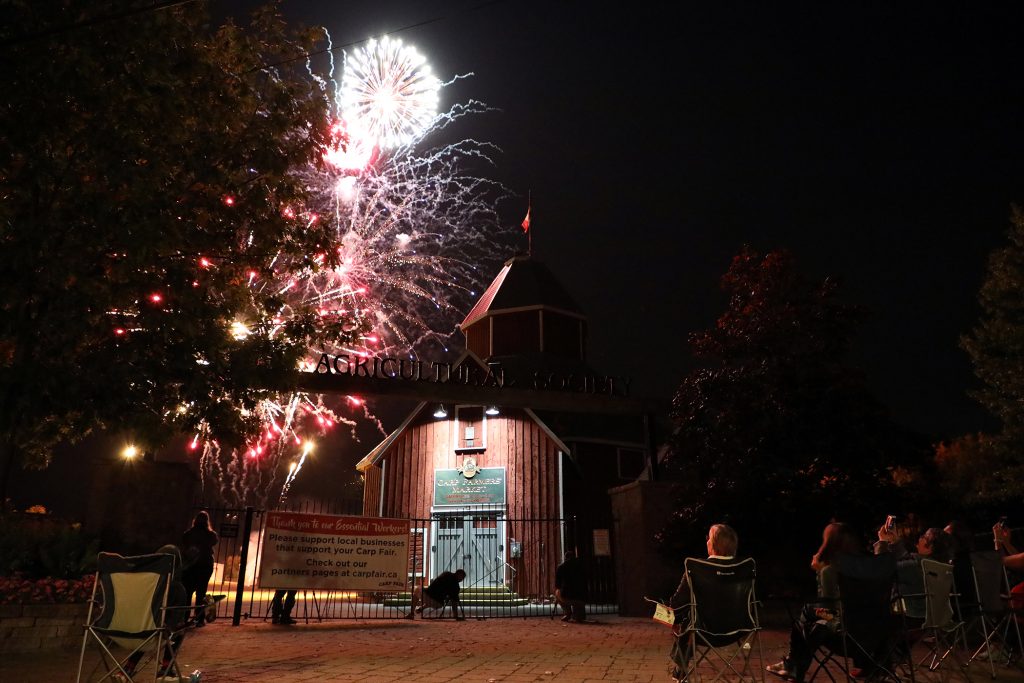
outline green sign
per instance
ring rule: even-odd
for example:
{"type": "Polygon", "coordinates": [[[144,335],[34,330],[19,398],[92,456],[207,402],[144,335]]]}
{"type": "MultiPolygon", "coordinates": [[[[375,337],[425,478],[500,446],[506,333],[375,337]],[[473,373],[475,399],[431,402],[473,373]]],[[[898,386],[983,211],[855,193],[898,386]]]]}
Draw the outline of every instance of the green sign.
{"type": "Polygon", "coordinates": [[[457,506],[487,504],[505,504],[505,468],[497,468],[481,468],[473,470],[473,476],[468,478],[457,469],[435,469],[433,506],[457,506]]]}

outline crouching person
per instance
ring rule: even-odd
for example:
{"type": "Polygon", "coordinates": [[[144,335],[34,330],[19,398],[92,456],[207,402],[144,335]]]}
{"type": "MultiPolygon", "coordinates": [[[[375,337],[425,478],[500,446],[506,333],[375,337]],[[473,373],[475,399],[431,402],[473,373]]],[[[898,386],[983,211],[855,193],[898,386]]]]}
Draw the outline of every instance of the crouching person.
{"type": "Polygon", "coordinates": [[[446,602],[451,605],[453,613],[458,621],[465,618],[459,597],[461,581],[465,579],[467,573],[461,568],[453,572],[447,571],[443,572],[433,580],[423,592],[421,598],[421,603],[416,609],[416,613],[422,613],[425,608],[434,609],[442,609],[446,602]]]}

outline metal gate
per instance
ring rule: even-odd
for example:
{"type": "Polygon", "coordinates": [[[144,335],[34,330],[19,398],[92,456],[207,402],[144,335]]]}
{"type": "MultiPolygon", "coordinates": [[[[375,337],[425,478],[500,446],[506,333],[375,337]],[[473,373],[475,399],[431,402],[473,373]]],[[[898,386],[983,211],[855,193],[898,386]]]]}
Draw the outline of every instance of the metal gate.
{"type": "MultiPolygon", "coordinates": [[[[410,519],[408,590],[397,592],[337,591],[297,591],[292,617],[303,623],[340,619],[387,619],[410,618],[421,591],[441,572],[463,569],[468,576],[461,585],[461,601],[467,617],[505,617],[554,616],[557,611],[553,601],[555,571],[564,550],[583,548],[590,529],[578,529],[575,519],[514,519],[492,510],[464,510],[434,514],[429,518],[410,519]]],[[[241,509],[202,507],[210,514],[211,522],[221,539],[215,549],[215,567],[207,594],[226,596],[217,605],[217,618],[230,618],[236,626],[244,620],[269,620],[275,590],[257,586],[266,511],[251,508],[241,509]]],[[[579,555],[586,562],[589,588],[588,613],[617,613],[614,567],[610,557],[589,557],[585,551],[579,555]]],[[[290,511],[358,516],[361,511],[320,504],[306,504],[290,511]]]]}

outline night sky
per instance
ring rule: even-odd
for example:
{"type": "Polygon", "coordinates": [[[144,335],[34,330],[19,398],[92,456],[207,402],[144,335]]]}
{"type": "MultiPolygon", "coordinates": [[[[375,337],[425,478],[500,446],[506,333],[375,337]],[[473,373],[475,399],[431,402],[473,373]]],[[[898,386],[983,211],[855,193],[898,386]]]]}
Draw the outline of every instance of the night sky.
{"type": "Polygon", "coordinates": [[[597,368],[631,375],[641,394],[668,396],[691,365],[685,335],[712,324],[725,305],[717,281],[744,242],[761,250],[788,247],[811,276],[838,275],[849,300],[870,309],[853,358],[898,420],[937,439],[995,426],[967,395],[974,376],[957,340],[978,319],[977,293],[990,250],[1003,244],[1011,203],[1024,200],[1024,147],[1018,126],[1024,118],[1024,84],[1018,47],[1024,9],[1014,3],[973,3],[955,10],[903,3],[855,3],[787,8],[759,2],[677,3],[631,3],[603,11],[591,2],[286,2],[281,5],[288,18],[328,27],[337,46],[391,31],[426,54],[441,78],[472,72],[476,75],[444,91],[445,105],[475,97],[500,111],[465,122],[457,132],[501,146],[494,175],[523,197],[502,206],[510,229],[517,229],[532,190],[533,254],[550,266],[591,317],[590,359],[597,368]]]}
{"type": "MultiPolygon", "coordinates": [[[[717,281],[745,242],[760,250],[788,247],[811,276],[839,276],[847,298],[871,311],[852,358],[898,421],[937,440],[997,426],[967,395],[975,380],[957,339],[978,320],[977,294],[990,250],[1004,244],[1011,203],[1024,202],[1023,81],[1019,48],[1024,4],[977,2],[951,9],[917,3],[806,3],[790,8],[762,2],[626,3],[614,10],[598,9],[598,3],[513,0],[490,2],[282,1],[288,19],[329,28],[336,46],[390,33],[417,46],[444,80],[458,74],[476,74],[443,91],[443,107],[476,98],[499,110],[461,122],[457,136],[491,141],[502,149],[490,174],[521,196],[501,206],[509,233],[495,244],[514,238],[521,254],[527,246],[518,227],[532,191],[533,254],[552,269],[590,317],[590,361],[601,371],[632,376],[638,394],[668,398],[691,365],[686,336],[712,324],[725,305],[717,281]]],[[[361,444],[339,443],[343,475],[381,437],[369,432],[361,444]]],[[[214,15],[242,15],[256,1],[212,0],[214,15]]],[[[384,415],[406,408],[377,406],[384,415]]]]}

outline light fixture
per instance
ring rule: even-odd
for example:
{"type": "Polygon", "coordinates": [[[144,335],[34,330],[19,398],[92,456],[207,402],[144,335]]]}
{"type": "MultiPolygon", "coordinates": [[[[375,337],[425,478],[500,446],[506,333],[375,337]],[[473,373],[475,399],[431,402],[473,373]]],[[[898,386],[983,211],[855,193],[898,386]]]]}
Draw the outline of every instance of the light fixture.
{"type": "Polygon", "coordinates": [[[121,452],[122,457],[128,460],[130,460],[134,458],[138,455],[138,451],[137,447],[133,445],[128,445],[130,446],[125,447],[121,452]]]}
{"type": "Polygon", "coordinates": [[[443,405],[444,404],[439,404],[437,408],[433,414],[434,417],[440,419],[447,418],[448,414],[446,410],[443,405]]]}
{"type": "Polygon", "coordinates": [[[495,406],[490,406],[485,410],[485,414],[489,416],[495,416],[499,414],[499,409],[495,406]]]}

